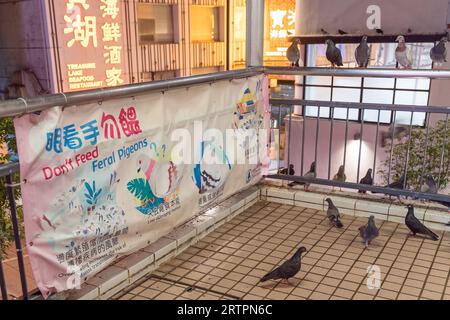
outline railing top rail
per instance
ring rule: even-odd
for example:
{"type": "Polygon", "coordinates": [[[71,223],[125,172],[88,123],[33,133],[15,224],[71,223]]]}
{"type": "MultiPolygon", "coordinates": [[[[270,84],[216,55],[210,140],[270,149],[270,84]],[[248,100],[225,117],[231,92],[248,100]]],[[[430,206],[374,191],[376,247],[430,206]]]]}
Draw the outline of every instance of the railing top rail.
{"type": "Polygon", "coordinates": [[[268,101],[273,105],[288,105],[311,106],[319,107],[338,108],[363,109],[376,110],[418,112],[435,113],[444,114],[450,114],[450,107],[427,106],[407,105],[378,104],[376,103],[364,103],[348,102],[328,101],[308,100],[300,99],[276,98],[272,98],[268,101]]]}
{"type": "Polygon", "coordinates": [[[334,68],[312,67],[264,67],[264,73],[272,75],[289,75],[312,76],[330,76],[353,77],[364,77],[385,78],[389,77],[396,78],[417,78],[440,79],[450,79],[450,70],[436,70],[408,69],[397,69],[375,68],[360,69],[356,68],[334,68]]]}
{"type": "Polygon", "coordinates": [[[41,111],[57,106],[61,107],[83,103],[88,103],[98,101],[103,101],[115,98],[131,96],[153,91],[165,91],[171,89],[215,82],[225,80],[229,80],[249,77],[263,73],[263,67],[253,67],[248,69],[221,72],[194,76],[176,78],[168,80],[147,82],[120,86],[109,88],[104,88],[68,93],[60,93],[27,99],[20,98],[13,100],[0,101],[0,118],[10,116],[14,116],[41,111]]]}

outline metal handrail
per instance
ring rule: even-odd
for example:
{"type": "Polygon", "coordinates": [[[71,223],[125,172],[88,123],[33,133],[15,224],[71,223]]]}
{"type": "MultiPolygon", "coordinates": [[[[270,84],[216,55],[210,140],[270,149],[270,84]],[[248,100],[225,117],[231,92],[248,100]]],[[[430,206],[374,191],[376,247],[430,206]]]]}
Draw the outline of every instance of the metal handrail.
{"type": "Polygon", "coordinates": [[[417,78],[440,79],[450,79],[450,70],[434,70],[406,69],[369,68],[364,69],[354,68],[336,68],[314,67],[264,67],[264,73],[271,75],[279,75],[318,76],[329,76],[352,77],[362,77],[385,78],[391,77],[392,78],[417,78]]]}
{"type": "Polygon", "coordinates": [[[254,67],[241,70],[229,71],[177,78],[168,80],[156,81],[126,85],[109,88],[104,88],[66,93],[60,93],[32,98],[26,99],[21,98],[13,100],[8,100],[0,102],[0,118],[5,117],[9,117],[41,111],[57,106],[61,107],[98,101],[103,101],[115,98],[127,97],[155,91],[165,91],[176,88],[186,87],[225,80],[230,80],[249,77],[262,74],[264,68],[260,67],[254,67]]]}

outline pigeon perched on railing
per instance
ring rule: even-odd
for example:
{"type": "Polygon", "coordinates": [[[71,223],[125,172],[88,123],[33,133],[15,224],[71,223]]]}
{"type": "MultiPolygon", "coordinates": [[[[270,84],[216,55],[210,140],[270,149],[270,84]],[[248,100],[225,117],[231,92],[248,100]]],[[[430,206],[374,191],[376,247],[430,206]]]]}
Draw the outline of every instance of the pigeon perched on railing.
{"type": "Polygon", "coordinates": [[[415,217],[414,212],[414,206],[410,204],[411,205],[407,205],[408,211],[405,218],[405,222],[406,226],[410,229],[411,232],[414,237],[418,234],[424,235],[428,237],[432,240],[435,241],[439,240],[439,237],[433,232],[429,229],[419,220],[415,217]]]}
{"type": "Polygon", "coordinates": [[[338,29],[338,33],[341,35],[345,35],[348,34],[348,33],[341,29],[338,29]]]}
{"type": "Polygon", "coordinates": [[[360,227],[359,230],[361,238],[364,240],[365,245],[366,249],[370,245],[372,240],[379,236],[379,230],[376,226],[375,223],[375,219],[373,215],[369,217],[367,225],[363,226],[360,227]]]}
{"type": "Polygon", "coordinates": [[[369,65],[370,57],[370,48],[367,43],[367,36],[364,35],[361,40],[360,44],[358,46],[355,51],[355,59],[357,63],[360,68],[365,68],[369,65]]]}
{"type": "Polygon", "coordinates": [[[331,223],[333,225],[338,228],[342,228],[344,226],[343,225],[339,218],[340,218],[340,214],[337,208],[329,197],[325,200],[329,203],[328,204],[327,216],[331,223]]]}
{"type": "Polygon", "coordinates": [[[330,63],[331,63],[333,68],[337,66],[343,66],[342,60],[342,56],[340,50],[337,48],[332,40],[328,39],[326,42],[327,47],[326,52],[326,57],[330,63]]]}
{"type": "MultiPolygon", "coordinates": [[[[333,180],[334,181],[341,182],[345,182],[346,180],[345,169],[344,165],[341,165],[338,170],[338,172],[334,175],[333,180]]],[[[342,188],[340,188],[338,189],[342,190],[342,188]]],[[[334,188],[333,186],[333,190],[334,192],[334,188]]]]}
{"type": "MultiPolygon", "coordinates": [[[[369,168],[365,176],[361,179],[359,183],[362,184],[369,185],[373,185],[372,170],[373,169],[369,168]]],[[[358,193],[361,193],[366,194],[366,191],[364,190],[358,190],[358,193]]]]}
{"type": "Polygon", "coordinates": [[[294,67],[300,67],[299,60],[300,62],[301,56],[300,51],[298,47],[298,46],[300,43],[298,39],[296,37],[292,42],[292,43],[289,47],[286,52],[286,56],[289,61],[291,62],[291,66],[294,67]]]}
{"type": "MultiPolygon", "coordinates": [[[[312,178],[310,179],[316,178],[316,163],[314,162],[312,162],[310,168],[310,169],[307,173],[302,176],[305,178],[312,178]]],[[[295,181],[290,183],[287,185],[291,187],[293,186],[298,185],[304,185],[304,189],[307,191],[310,185],[310,183],[300,182],[295,181]]]]}
{"type": "Polygon", "coordinates": [[[420,191],[423,193],[430,193],[435,194],[438,192],[438,188],[433,176],[429,173],[424,176],[425,179],[421,187],[420,191]]]}
{"type": "Polygon", "coordinates": [[[441,65],[445,62],[447,62],[447,53],[446,44],[448,40],[447,37],[443,37],[430,51],[430,57],[434,64],[441,65]]]}
{"type": "Polygon", "coordinates": [[[294,165],[292,164],[290,164],[289,167],[289,169],[284,167],[285,168],[281,168],[278,170],[278,174],[291,175],[295,175],[294,165]]]}
{"type": "Polygon", "coordinates": [[[395,57],[399,65],[406,69],[411,69],[412,67],[412,59],[411,50],[406,46],[406,42],[404,36],[401,35],[397,37],[396,42],[398,42],[398,45],[395,51],[395,57]]]}
{"type": "Polygon", "coordinates": [[[301,246],[290,259],[286,261],[280,266],[270,272],[261,278],[260,282],[264,282],[270,280],[277,280],[281,279],[286,281],[289,285],[289,279],[293,277],[300,271],[301,265],[301,257],[302,253],[306,252],[306,247],[301,246]]]}

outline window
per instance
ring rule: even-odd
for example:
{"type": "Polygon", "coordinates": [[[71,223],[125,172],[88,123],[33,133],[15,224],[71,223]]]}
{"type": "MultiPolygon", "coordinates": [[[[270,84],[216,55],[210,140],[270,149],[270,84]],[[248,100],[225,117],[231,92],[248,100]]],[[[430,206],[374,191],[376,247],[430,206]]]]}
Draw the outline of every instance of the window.
{"type": "Polygon", "coordinates": [[[219,42],[224,41],[224,27],[222,22],[224,21],[224,8],[222,7],[203,6],[197,5],[190,5],[190,23],[191,41],[196,42],[209,42],[207,41],[219,42]]]}
{"type": "Polygon", "coordinates": [[[138,3],[137,6],[138,26],[139,38],[140,44],[163,43],[169,43],[178,42],[175,38],[174,25],[176,14],[176,6],[172,5],[142,3],[138,3]]]}
{"type": "MultiPolygon", "coordinates": [[[[306,100],[353,102],[408,105],[428,106],[430,83],[429,79],[362,78],[348,77],[329,77],[305,76],[304,95],[306,100]]],[[[378,43],[371,45],[371,59],[370,68],[396,68],[395,54],[397,43],[378,43]]],[[[432,62],[429,56],[429,51],[432,47],[433,43],[414,43],[408,45],[412,51],[414,68],[425,69],[431,69],[432,62]]],[[[323,67],[331,66],[325,57],[326,45],[307,45],[307,66],[312,67],[318,66],[323,67]]],[[[380,123],[388,124],[392,123],[409,125],[411,120],[411,112],[397,112],[394,120],[391,111],[380,111],[380,123]]],[[[337,47],[342,51],[344,67],[355,68],[354,52],[358,44],[338,44],[337,47]]],[[[364,122],[378,122],[378,110],[364,110],[364,122]]],[[[412,121],[413,125],[424,126],[426,113],[415,113],[412,121]]],[[[349,109],[348,120],[360,121],[363,113],[356,109],[349,109]]],[[[334,112],[334,119],[347,119],[347,109],[336,108],[334,112]]],[[[317,117],[318,108],[313,106],[306,106],[304,115],[317,117]]],[[[331,119],[330,108],[320,107],[320,117],[331,119]]]]}

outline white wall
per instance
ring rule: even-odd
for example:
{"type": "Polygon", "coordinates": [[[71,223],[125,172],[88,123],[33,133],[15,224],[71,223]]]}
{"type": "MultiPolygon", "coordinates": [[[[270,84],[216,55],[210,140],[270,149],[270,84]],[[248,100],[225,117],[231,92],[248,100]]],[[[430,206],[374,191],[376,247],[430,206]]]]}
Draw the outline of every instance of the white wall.
{"type": "Polygon", "coordinates": [[[301,34],[321,34],[321,27],[332,34],[337,34],[337,30],[340,29],[352,34],[359,34],[370,33],[366,23],[369,16],[366,11],[370,5],[378,5],[381,10],[381,28],[388,34],[401,34],[406,33],[409,27],[414,34],[441,33],[446,31],[447,20],[447,16],[449,4],[449,0],[432,0],[430,1],[420,0],[314,0],[301,0],[299,16],[301,34]]]}

